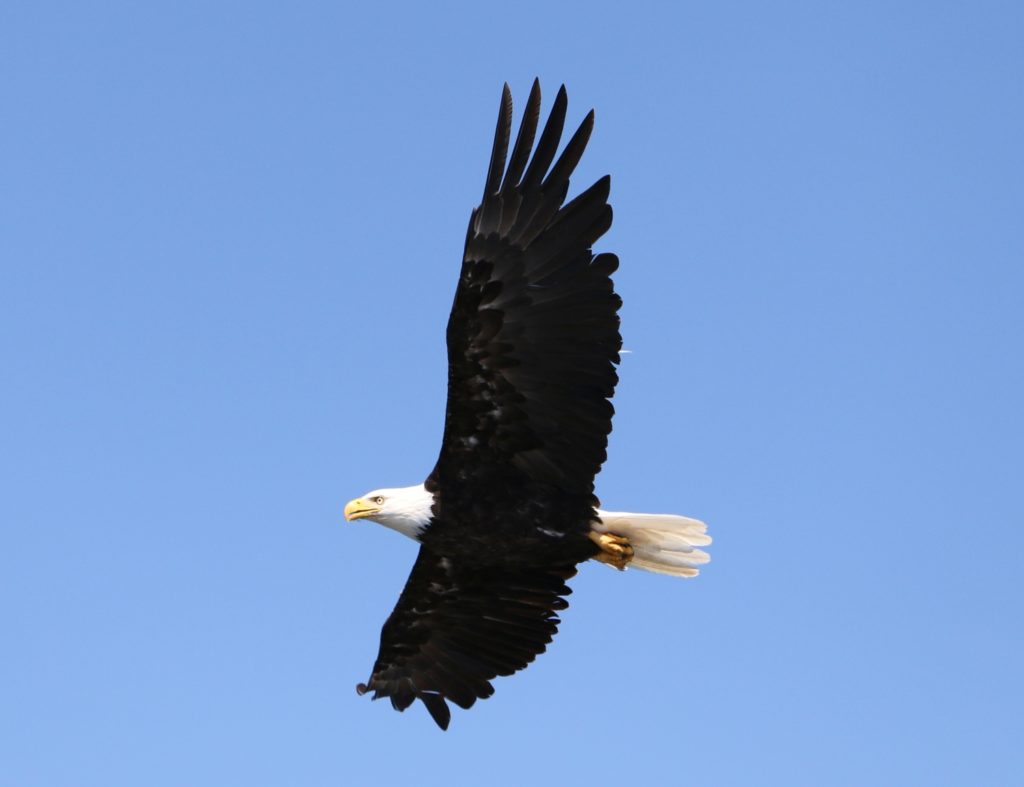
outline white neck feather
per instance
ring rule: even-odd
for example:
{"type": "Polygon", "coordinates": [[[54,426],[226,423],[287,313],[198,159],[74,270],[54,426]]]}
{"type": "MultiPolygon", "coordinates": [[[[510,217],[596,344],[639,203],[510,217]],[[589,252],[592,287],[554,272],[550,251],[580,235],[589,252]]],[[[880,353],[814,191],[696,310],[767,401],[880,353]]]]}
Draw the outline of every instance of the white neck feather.
{"type": "Polygon", "coordinates": [[[379,513],[368,518],[418,541],[421,533],[430,521],[432,516],[431,510],[434,500],[433,495],[426,490],[423,484],[408,487],[383,489],[369,493],[366,497],[383,496],[385,501],[379,513]]]}

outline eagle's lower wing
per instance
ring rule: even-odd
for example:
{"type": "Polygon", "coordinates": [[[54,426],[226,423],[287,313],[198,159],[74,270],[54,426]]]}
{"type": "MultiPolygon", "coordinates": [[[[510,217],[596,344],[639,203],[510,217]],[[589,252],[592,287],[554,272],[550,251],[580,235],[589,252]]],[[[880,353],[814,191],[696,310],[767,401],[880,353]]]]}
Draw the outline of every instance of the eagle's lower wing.
{"type": "Polygon", "coordinates": [[[373,690],[375,698],[390,697],[393,707],[401,712],[419,697],[439,727],[446,729],[450,719],[447,699],[466,709],[479,698],[487,698],[494,692],[489,680],[499,675],[509,675],[528,665],[550,643],[559,622],[556,612],[568,606],[563,597],[571,592],[564,582],[576,572],[574,567],[535,569],[493,569],[462,565],[423,546],[398,603],[383,628],[379,654],[369,681],[356,687],[360,694],[373,690]]]}
{"type": "Polygon", "coordinates": [[[460,277],[447,329],[449,375],[445,430],[439,459],[426,484],[452,516],[463,507],[457,497],[473,498],[479,490],[506,489],[510,494],[526,485],[542,485],[554,492],[590,499],[594,477],[604,460],[613,409],[608,400],[614,392],[621,342],[617,312],[621,304],[610,277],[619,263],[614,254],[594,255],[590,247],[612,224],[607,175],[565,206],[570,177],[586,146],[594,122],[591,111],[552,167],[564,124],[567,101],[563,86],[531,158],[540,109],[540,86],[535,82],[507,169],[505,165],[511,126],[511,95],[505,85],[483,200],[471,217],[460,277]]]}

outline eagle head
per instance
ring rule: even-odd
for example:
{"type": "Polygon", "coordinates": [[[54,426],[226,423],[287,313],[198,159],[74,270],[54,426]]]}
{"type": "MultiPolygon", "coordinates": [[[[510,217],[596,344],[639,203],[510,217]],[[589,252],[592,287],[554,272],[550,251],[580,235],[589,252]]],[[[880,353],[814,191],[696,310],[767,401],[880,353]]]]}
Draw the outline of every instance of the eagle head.
{"type": "Polygon", "coordinates": [[[422,483],[411,487],[376,489],[350,501],[344,508],[344,515],[346,520],[368,519],[395,530],[416,540],[432,519],[433,494],[428,493],[422,483]]]}

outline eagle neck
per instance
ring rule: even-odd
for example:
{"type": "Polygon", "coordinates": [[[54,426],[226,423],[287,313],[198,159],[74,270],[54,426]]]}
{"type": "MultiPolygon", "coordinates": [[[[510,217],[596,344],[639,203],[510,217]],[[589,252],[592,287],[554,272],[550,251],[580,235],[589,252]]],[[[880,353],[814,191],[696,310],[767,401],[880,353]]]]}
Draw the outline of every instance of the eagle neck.
{"type": "Polygon", "coordinates": [[[380,524],[418,541],[432,519],[433,496],[422,483],[413,486],[389,490],[390,493],[386,510],[374,518],[380,524]]]}

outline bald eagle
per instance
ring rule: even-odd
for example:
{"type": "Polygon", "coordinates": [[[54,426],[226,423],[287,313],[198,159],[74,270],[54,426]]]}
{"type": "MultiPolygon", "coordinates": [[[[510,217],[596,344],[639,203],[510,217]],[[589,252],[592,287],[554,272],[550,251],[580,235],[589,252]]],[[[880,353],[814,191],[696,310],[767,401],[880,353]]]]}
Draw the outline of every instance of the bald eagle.
{"type": "Polygon", "coordinates": [[[630,566],[673,576],[692,577],[709,557],[697,547],[710,543],[703,522],[681,516],[603,511],[594,494],[594,479],[605,458],[621,344],[618,313],[621,302],[610,279],[619,262],[613,253],[594,254],[591,247],[612,225],[608,175],[566,204],[569,181],[592,132],[594,114],[591,110],[555,162],[568,106],[565,88],[560,89],[535,149],[541,101],[539,82],[534,82],[507,166],[513,104],[507,83],[504,87],[482,202],[471,214],[459,279],[447,328],[448,396],[440,457],[424,483],[409,487],[376,489],[346,504],[346,520],[369,519],[417,540],[421,548],[405,587],[382,631],[379,653],[369,678],[357,691],[387,698],[401,712],[419,698],[442,730],[450,724],[448,700],[465,709],[494,692],[490,680],[524,669],[552,641],[570,590],[566,584],[582,561],[595,559],[622,570],[630,566]]]}

